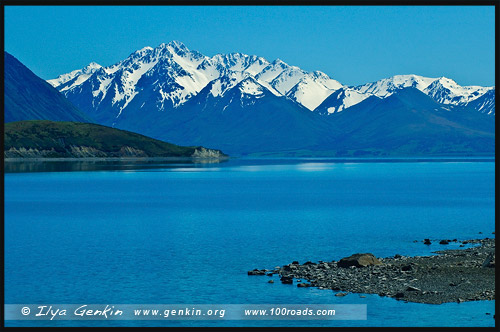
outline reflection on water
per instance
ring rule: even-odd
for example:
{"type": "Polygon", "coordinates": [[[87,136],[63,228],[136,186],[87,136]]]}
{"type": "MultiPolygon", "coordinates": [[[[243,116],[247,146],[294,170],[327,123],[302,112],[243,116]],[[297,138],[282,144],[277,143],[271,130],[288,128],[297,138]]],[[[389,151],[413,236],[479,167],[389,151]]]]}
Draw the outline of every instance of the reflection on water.
{"type": "Polygon", "coordinates": [[[60,160],[26,161],[5,161],[4,164],[5,173],[45,172],[61,172],[84,171],[100,171],[104,170],[108,171],[112,170],[121,171],[146,169],[147,170],[155,169],[184,168],[202,168],[212,164],[219,164],[227,161],[227,159],[183,159],[161,160],[87,160],[77,161],[73,160],[69,161],[60,160]]]}
{"type": "Polygon", "coordinates": [[[91,171],[133,171],[146,170],[151,171],[158,170],[193,171],[215,171],[220,167],[237,167],[239,171],[257,171],[262,170],[262,166],[266,166],[265,170],[283,170],[284,165],[293,166],[302,171],[320,171],[331,169],[335,164],[364,163],[421,162],[495,162],[495,157],[478,157],[476,158],[359,158],[243,158],[207,159],[176,158],[168,159],[142,159],[88,160],[63,160],[59,159],[49,160],[14,160],[4,161],[5,173],[52,172],[91,171]]]}

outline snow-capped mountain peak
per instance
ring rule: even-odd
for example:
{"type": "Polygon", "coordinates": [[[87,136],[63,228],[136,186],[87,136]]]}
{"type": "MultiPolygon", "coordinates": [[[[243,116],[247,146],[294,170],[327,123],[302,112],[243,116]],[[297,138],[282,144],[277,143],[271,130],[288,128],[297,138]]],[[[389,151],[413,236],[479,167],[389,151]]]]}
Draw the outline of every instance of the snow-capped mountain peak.
{"type": "Polygon", "coordinates": [[[381,98],[388,97],[398,90],[409,87],[415,88],[426,94],[439,103],[464,106],[482,96],[495,87],[467,86],[461,86],[453,80],[446,77],[430,78],[412,74],[410,75],[397,75],[374,82],[350,88],[364,94],[371,94],[381,98]]]}
{"type": "Polygon", "coordinates": [[[280,67],[285,68],[289,66],[288,64],[281,60],[281,59],[278,58],[276,59],[271,63],[275,66],[282,66],[280,67]]]}
{"type": "Polygon", "coordinates": [[[466,105],[470,102],[482,96],[488,91],[492,89],[491,87],[469,86],[460,86],[453,80],[445,77],[441,77],[430,84],[423,92],[427,94],[439,103],[459,105],[466,105]]]}
{"type": "Polygon", "coordinates": [[[286,96],[298,102],[307,108],[312,111],[324,101],[329,95],[342,88],[342,84],[329,78],[326,74],[316,71],[311,73],[307,73],[287,92],[286,96]]]}
{"type": "Polygon", "coordinates": [[[92,62],[86,66],[82,69],[82,71],[84,74],[88,74],[92,73],[101,68],[102,68],[102,66],[95,62],[92,62]]]}
{"type": "Polygon", "coordinates": [[[80,69],[72,71],[70,73],[59,75],[57,78],[46,81],[50,84],[55,87],[62,85],[74,79],[78,76],[81,76],[81,78],[76,85],[83,83],[86,78],[87,78],[96,71],[102,68],[102,66],[94,62],[92,62],[80,69]]]}
{"type": "Polygon", "coordinates": [[[173,53],[179,54],[183,54],[184,53],[189,52],[189,50],[183,43],[179,41],[174,40],[167,43],[163,43],[158,46],[157,49],[165,49],[173,53]]]}
{"type": "Polygon", "coordinates": [[[422,91],[430,85],[437,78],[428,78],[412,74],[408,75],[397,75],[374,82],[358,86],[353,88],[361,93],[368,93],[380,97],[384,98],[389,96],[397,90],[404,88],[411,87],[417,88],[422,91]]]}

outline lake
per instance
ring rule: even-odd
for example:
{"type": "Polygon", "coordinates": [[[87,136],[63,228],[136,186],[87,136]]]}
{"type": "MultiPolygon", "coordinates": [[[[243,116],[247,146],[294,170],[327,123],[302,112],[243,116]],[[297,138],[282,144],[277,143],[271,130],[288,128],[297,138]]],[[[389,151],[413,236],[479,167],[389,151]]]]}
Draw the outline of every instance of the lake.
{"type": "MultiPolygon", "coordinates": [[[[494,326],[494,300],[434,305],[404,302],[376,295],[335,297],[332,291],[281,284],[278,277],[248,276],[247,271],[256,268],[273,268],[295,261],[331,261],[360,252],[369,252],[378,257],[401,255],[432,255],[433,251],[443,249],[439,244],[423,245],[422,239],[468,239],[490,237],[495,229],[495,162],[486,160],[399,160],[269,159],[231,159],[222,163],[144,162],[60,164],[48,163],[6,165],[5,184],[5,304],[62,303],[178,304],[367,304],[367,320],[359,321],[96,321],[6,321],[7,326],[356,326],[494,326]]],[[[457,248],[458,244],[452,244],[445,248],[457,248]]]]}

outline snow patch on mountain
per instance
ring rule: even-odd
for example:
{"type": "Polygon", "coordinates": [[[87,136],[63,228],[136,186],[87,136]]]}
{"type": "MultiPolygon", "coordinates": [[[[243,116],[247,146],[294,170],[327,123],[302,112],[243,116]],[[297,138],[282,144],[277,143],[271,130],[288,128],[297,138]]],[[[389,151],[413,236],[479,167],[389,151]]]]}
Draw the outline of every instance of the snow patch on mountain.
{"type": "Polygon", "coordinates": [[[329,78],[325,73],[317,71],[312,73],[307,73],[300,79],[296,85],[287,92],[286,96],[291,99],[301,104],[312,111],[318,107],[325,99],[335,91],[343,87],[339,82],[329,78]]]}
{"type": "Polygon", "coordinates": [[[113,104],[124,99],[125,103],[120,107],[117,117],[121,114],[122,110],[130,103],[138,93],[136,89],[137,83],[145,73],[155,66],[158,60],[155,59],[154,61],[147,63],[141,63],[135,68],[127,68],[127,70],[124,70],[121,77],[122,83],[122,92],[116,90],[115,96],[112,101],[112,105],[113,104]]]}
{"type": "Polygon", "coordinates": [[[315,110],[321,114],[328,114],[337,113],[342,111],[363,101],[373,95],[369,93],[362,93],[354,89],[343,87],[334,92],[319,105],[315,110]]]}
{"type": "Polygon", "coordinates": [[[250,77],[250,75],[243,72],[239,72],[229,71],[228,73],[213,81],[212,82],[212,86],[210,92],[213,97],[221,97],[225,95],[225,93],[233,88],[246,78],[250,77]]]}
{"type": "Polygon", "coordinates": [[[239,90],[240,90],[242,94],[253,95],[253,96],[262,95],[264,92],[264,87],[256,82],[253,78],[249,77],[241,82],[239,85],[239,90]]]}
{"type": "Polygon", "coordinates": [[[98,77],[99,84],[99,88],[97,90],[93,90],[92,93],[94,97],[99,97],[97,96],[102,95],[99,101],[99,102],[103,100],[104,99],[109,88],[109,86],[112,82],[112,78],[108,77],[98,77]]]}
{"type": "Polygon", "coordinates": [[[289,66],[281,72],[278,76],[274,78],[271,82],[267,81],[270,85],[283,95],[284,95],[303,78],[306,74],[306,72],[297,67],[293,66],[289,66]]]}

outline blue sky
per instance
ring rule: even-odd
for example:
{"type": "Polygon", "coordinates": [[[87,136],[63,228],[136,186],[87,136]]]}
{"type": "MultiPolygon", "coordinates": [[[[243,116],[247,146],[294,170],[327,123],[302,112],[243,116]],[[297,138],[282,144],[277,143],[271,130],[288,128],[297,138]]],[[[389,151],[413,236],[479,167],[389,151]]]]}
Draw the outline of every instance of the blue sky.
{"type": "Polygon", "coordinates": [[[149,7],[67,6],[5,6],[5,50],[15,56],[36,74],[45,79],[80,68],[94,61],[106,67],[125,58],[132,52],[145,46],[155,47],[161,43],[176,40],[182,41],[188,48],[210,56],[219,53],[238,52],[262,56],[271,61],[278,58],[309,71],[320,70],[344,84],[355,85],[373,81],[398,74],[416,74],[431,77],[447,76],[462,85],[494,85],[494,6],[369,6],[365,7],[313,6],[256,7],[240,6],[219,7],[215,6],[153,6],[149,7]]]}

